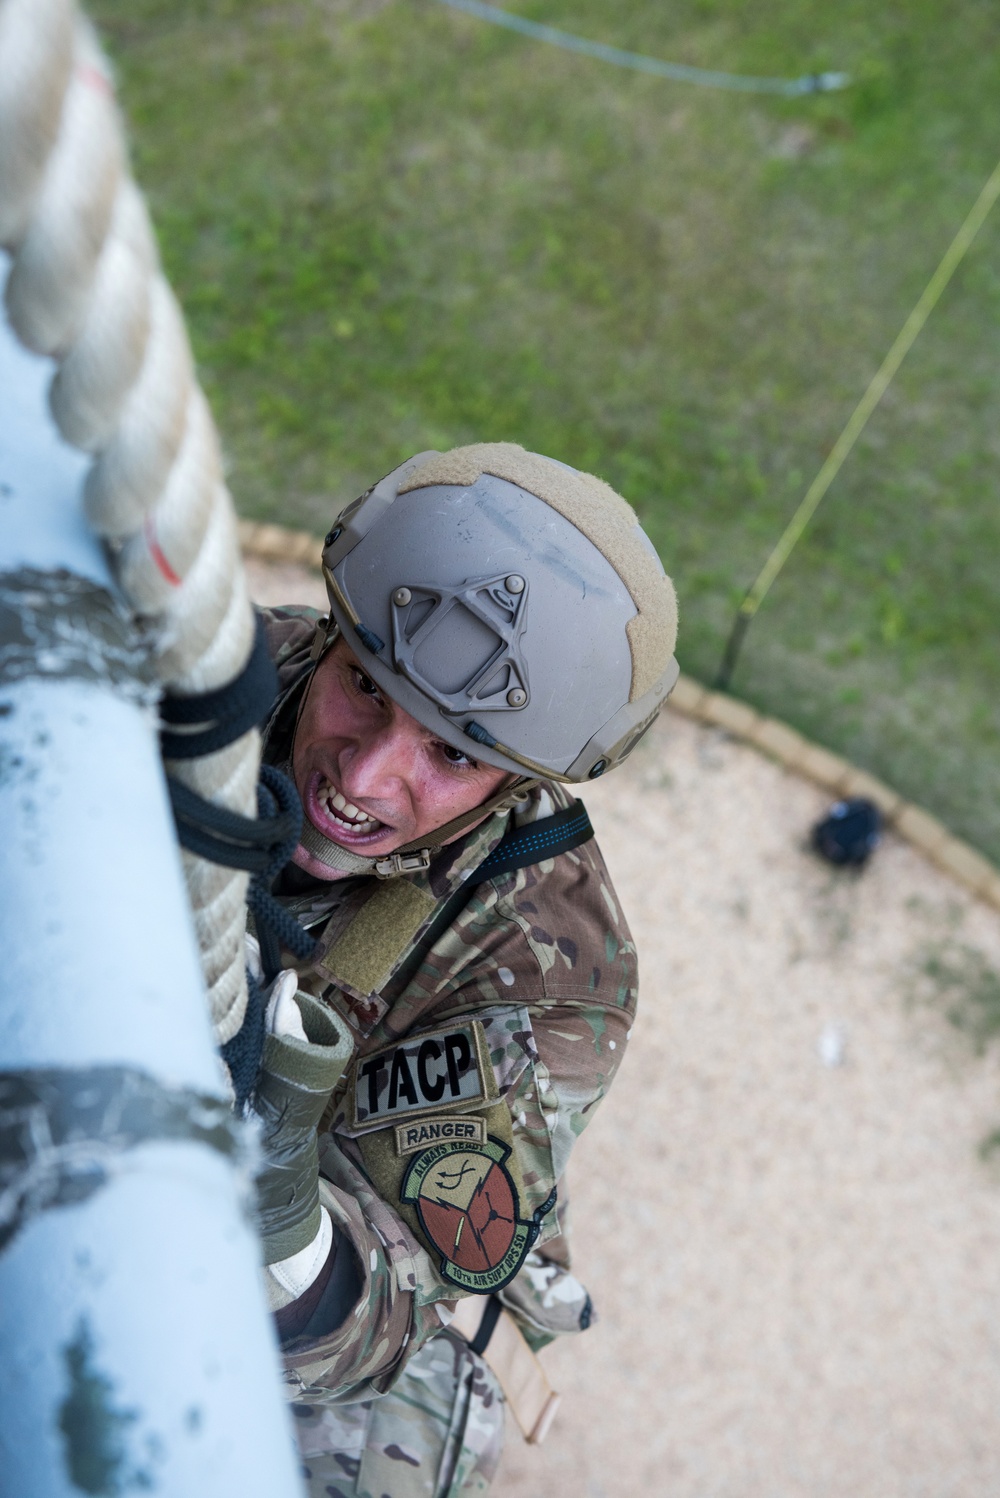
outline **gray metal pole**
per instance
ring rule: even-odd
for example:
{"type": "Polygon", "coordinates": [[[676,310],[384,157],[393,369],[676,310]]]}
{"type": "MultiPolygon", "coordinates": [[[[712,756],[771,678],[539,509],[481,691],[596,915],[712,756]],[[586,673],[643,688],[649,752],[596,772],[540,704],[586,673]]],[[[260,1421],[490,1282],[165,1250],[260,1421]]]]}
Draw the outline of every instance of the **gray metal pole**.
{"type": "Polygon", "coordinates": [[[0,1493],[6,1498],[61,1498],[149,1491],[178,1498],[291,1498],[301,1492],[272,1331],[259,1279],[257,1239],[248,1218],[241,1135],[229,1111],[205,1009],[203,983],[160,766],[154,713],[135,673],[143,652],[125,615],[116,606],[104,557],[86,529],[79,502],[86,460],[59,439],[44,400],[51,364],[24,352],[0,318],[0,1077],[0,1493]]]}

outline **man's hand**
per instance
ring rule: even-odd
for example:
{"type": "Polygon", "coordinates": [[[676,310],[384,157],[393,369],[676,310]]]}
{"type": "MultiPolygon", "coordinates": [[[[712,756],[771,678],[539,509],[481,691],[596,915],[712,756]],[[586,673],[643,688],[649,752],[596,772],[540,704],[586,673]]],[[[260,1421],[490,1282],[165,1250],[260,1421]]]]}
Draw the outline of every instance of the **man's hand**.
{"type": "Polygon", "coordinates": [[[267,1035],[252,1107],[262,1124],[265,1165],[256,1179],[258,1218],[267,1266],[294,1258],[313,1245],[322,1244],[326,1218],[319,1204],[317,1127],[328,1100],[353,1055],[353,1041],[321,1002],[297,989],[297,974],[286,969],[274,980],[266,1014],[267,1035]]]}

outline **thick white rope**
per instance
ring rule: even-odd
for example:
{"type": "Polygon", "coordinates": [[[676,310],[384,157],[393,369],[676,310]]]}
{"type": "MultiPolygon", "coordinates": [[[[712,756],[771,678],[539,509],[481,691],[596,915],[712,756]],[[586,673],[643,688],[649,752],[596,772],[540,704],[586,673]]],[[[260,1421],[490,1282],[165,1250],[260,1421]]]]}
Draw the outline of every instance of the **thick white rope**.
{"type": "MultiPolygon", "coordinates": [[[[119,585],[134,611],[156,629],[156,670],[167,693],[208,692],[233,678],[249,660],[254,626],[238,545],[235,513],[223,479],[216,429],[197,381],[181,312],[161,271],[145,203],[129,173],[124,133],[106,59],[73,0],[0,0],[0,243],[13,257],[5,301],[10,324],[25,346],[58,362],[49,397],[56,424],[67,441],[95,456],[85,489],[86,517],[109,546],[119,585]]],[[[241,1026],[247,1001],[242,942],[247,875],[182,854],[217,1041],[225,1044],[241,1026]]],[[[169,764],[170,773],[205,797],[245,815],[255,816],[260,744],[256,730],[214,755],[169,764]]]]}

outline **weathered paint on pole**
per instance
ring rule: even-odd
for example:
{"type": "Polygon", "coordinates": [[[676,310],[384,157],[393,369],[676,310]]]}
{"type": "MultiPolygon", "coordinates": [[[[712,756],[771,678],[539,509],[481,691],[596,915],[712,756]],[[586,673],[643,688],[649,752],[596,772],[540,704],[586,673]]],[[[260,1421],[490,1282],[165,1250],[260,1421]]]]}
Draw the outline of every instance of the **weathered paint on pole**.
{"type": "Polygon", "coordinates": [[[0,1494],[29,1498],[149,1491],[178,1498],[295,1498],[301,1493],[273,1335],[259,1279],[257,1239],[248,1217],[243,1143],[229,1111],[205,1008],[204,989],[164,785],[149,692],[129,674],[143,650],[111,599],[109,572],[81,514],[80,495],[87,460],[59,440],[44,400],[52,365],[21,350],[0,318],[0,951],[0,1494]]]}

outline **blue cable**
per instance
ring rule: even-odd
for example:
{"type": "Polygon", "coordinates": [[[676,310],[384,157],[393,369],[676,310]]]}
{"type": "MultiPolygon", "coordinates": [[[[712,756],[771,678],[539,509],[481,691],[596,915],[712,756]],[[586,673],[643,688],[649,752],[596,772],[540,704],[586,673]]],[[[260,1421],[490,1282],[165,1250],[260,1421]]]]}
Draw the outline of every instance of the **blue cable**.
{"type": "Polygon", "coordinates": [[[677,81],[743,92],[776,94],[791,97],[842,89],[851,82],[849,73],[830,72],[808,75],[792,80],[741,75],[666,62],[573,35],[553,27],[531,21],[479,0],[440,0],[444,4],[488,22],[571,51],[624,67],[677,81]]]}

